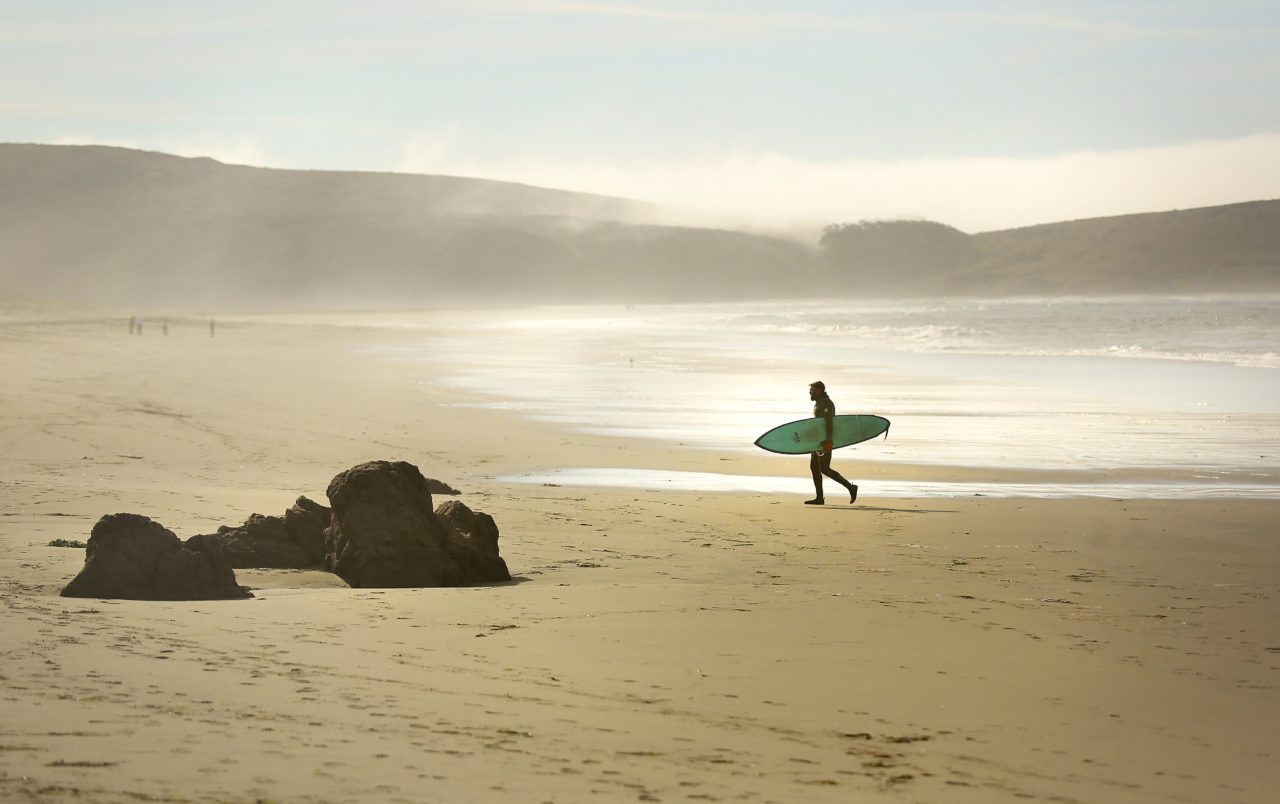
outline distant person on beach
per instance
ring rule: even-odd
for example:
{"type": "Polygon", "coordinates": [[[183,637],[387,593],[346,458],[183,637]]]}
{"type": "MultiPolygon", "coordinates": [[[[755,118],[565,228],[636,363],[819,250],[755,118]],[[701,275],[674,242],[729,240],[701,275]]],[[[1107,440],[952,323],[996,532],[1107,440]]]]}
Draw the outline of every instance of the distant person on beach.
{"type": "Polygon", "coordinates": [[[826,437],[820,450],[811,454],[810,466],[815,488],[815,498],[804,502],[811,505],[824,505],[823,479],[824,475],[836,481],[846,488],[850,494],[850,504],[857,500],[858,487],[850,483],[831,467],[831,455],[833,448],[835,406],[826,391],[825,384],[820,380],[809,385],[810,397],[814,404],[814,417],[825,419],[826,437]]]}
{"type": "Polygon", "coordinates": [[[132,335],[136,333],[137,320],[137,316],[131,316],[129,320],[129,333],[132,335]]]}

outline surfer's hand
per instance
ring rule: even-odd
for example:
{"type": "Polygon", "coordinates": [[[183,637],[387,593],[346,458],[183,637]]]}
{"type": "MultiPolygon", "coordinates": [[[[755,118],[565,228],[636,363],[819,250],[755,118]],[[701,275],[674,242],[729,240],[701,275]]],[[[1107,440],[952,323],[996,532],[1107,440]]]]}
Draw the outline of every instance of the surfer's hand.
{"type": "Polygon", "coordinates": [[[824,453],[829,453],[833,448],[833,442],[829,440],[822,442],[822,446],[824,453]]]}

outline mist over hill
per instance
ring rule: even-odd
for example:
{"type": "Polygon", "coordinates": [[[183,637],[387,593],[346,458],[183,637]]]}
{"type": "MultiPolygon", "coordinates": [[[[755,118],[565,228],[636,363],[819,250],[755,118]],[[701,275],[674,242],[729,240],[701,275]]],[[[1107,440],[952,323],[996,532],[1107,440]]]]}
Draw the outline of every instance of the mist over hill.
{"type": "Polygon", "coordinates": [[[404,307],[455,304],[693,301],[869,295],[976,295],[1280,290],[1280,201],[1258,202],[1206,209],[1071,222],[974,235],[924,220],[829,225],[820,244],[738,230],[664,224],[673,213],[642,202],[492,181],[440,176],[253,168],[112,147],[0,144],[0,287],[32,296],[118,306],[241,309],[404,307]]]}

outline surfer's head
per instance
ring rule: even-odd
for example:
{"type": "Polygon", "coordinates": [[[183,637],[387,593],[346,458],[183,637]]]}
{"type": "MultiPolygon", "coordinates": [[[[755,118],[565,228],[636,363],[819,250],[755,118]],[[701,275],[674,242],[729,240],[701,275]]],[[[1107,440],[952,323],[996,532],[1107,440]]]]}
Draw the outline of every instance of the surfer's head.
{"type": "Polygon", "coordinates": [[[821,381],[815,381],[809,385],[811,399],[816,400],[818,397],[826,394],[825,384],[821,381]]]}

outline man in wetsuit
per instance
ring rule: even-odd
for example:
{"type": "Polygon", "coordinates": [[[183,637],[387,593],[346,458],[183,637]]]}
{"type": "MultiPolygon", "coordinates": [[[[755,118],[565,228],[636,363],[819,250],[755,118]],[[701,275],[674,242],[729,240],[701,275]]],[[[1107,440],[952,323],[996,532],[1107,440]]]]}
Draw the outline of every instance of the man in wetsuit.
{"type": "Polygon", "coordinates": [[[850,504],[857,500],[858,487],[850,483],[831,467],[831,454],[833,447],[833,436],[835,409],[834,404],[826,392],[825,385],[821,380],[810,384],[810,399],[815,402],[814,417],[825,419],[826,435],[821,450],[811,453],[810,466],[815,488],[816,498],[804,502],[811,505],[821,505],[825,503],[822,478],[824,474],[842,485],[850,492],[850,504]]]}

